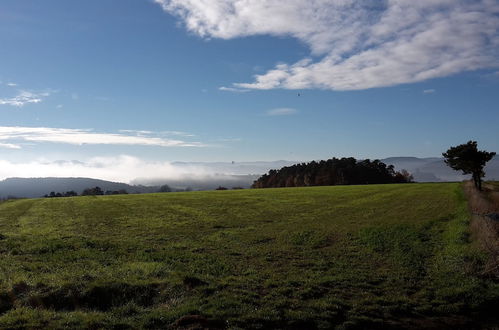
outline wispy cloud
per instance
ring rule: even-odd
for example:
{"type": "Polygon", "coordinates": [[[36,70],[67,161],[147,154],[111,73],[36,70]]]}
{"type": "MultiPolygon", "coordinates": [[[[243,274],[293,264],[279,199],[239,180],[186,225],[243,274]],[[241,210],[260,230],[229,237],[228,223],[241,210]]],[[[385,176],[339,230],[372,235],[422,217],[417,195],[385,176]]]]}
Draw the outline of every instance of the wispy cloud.
{"type": "Polygon", "coordinates": [[[0,148],[15,149],[21,149],[21,146],[15,144],[5,143],[0,143],[0,148]]]}
{"type": "Polygon", "coordinates": [[[119,130],[119,132],[124,133],[130,133],[135,134],[141,136],[155,135],[164,136],[177,136],[189,137],[193,137],[197,136],[191,133],[180,131],[165,131],[155,132],[147,130],[137,130],[121,129],[123,130],[119,130]]]}
{"type": "Polygon", "coordinates": [[[149,146],[172,147],[203,147],[207,145],[199,142],[191,142],[175,139],[170,139],[159,136],[151,136],[154,134],[148,130],[146,134],[133,133],[133,131],[125,131],[120,134],[116,133],[101,133],[88,129],[49,128],[47,127],[5,127],[0,127],[0,141],[2,141],[1,147],[16,146],[15,148],[19,147],[19,142],[41,142],[60,143],[78,145],[90,144],[95,145],[101,144],[108,145],[136,145],[149,146]],[[122,134],[127,132],[132,134],[122,134]]]}
{"type": "Polygon", "coordinates": [[[160,134],[169,135],[177,136],[190,137],[195,137],[196,135],[191,133],[180,131],[161,131],[160,134]]]}
{"type": "Polygon", "coordinates": [[[12,87],[16,87],[18,84],[11,82],[10,82],[5,85],[12,87]]]}
{"type": "Polygon", "coordinates": [[[436,90],[434,89],[427,89],[423,90],[423,93],[426,94],[431,94],[436,92],[436,90]]]}
{"type": "Polygon", "coordinates": [[[219,90],[224,91],[238,93],[243,93],[251,91],[248,89],[233,87],[227,87],[221,86],[223,87],[219,87],[219,90]]]}
{"type": "Polygon", "coordinates": [[[49,96],[52,93],[48,92],[39,92],[37,93],[24,90],[20,90],[16,96],[9,98],[0,98],[0,105],[6,105],[18,107],[22,107],[27,104],[33,104],[42,102],[44,98],[49,96]]]}
{"type": "Polygon", "coordinates": [[[292,108],[275,108],[277,109],[272,109],[267,111],[266,114],[268,116],[284,116],[293,115],[299,112],[296,109],[292,108]]]}
{"type": "Polygon", "coordinates": [[[241,142],[242,140],[242,138],[219,138],[221,139],[217,139],[217,141],[222,142],[241,142]]]}
{"type": "Polygon", "coordinates": [[[499,2],[491,0],[460,1],[450,0],[389,0],[385,1],[327,0],[266,0],[155,0],[164,10],[181,18],[188,30],[203,37],[228,39],[256,35],[289,36],[296,38],[310,47],[311,53],[318,60],[306,58],[293,64],[280,64],[265,73],[256,75],[253,82],[233,84],[230,88],[255,89],[271,89],[276,88],[295,89],[316,88],[336,90],[357,90],[423,81],[428,79],[447,76],[461,72],[499,66],[499,2]]]}
{"type": "Polygon", "coordinates": [[[138,135],[147,135],[154,134],[154,132],[146,130],[135,130],[123,129],[118,131],[121,133],[132,133],[138,135]]]}

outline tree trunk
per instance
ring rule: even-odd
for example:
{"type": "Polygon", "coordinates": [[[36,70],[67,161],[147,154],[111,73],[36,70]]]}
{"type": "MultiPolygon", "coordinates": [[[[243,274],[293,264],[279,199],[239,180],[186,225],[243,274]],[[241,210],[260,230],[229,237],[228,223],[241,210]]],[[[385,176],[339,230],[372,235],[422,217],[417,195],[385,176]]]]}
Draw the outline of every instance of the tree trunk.
{"type": "Polygon", "coordinates": [[[482,186],[481,173],[473,173],[473,175],[472,175],[475,187],[480,191],[482,190],[482,186]]]}

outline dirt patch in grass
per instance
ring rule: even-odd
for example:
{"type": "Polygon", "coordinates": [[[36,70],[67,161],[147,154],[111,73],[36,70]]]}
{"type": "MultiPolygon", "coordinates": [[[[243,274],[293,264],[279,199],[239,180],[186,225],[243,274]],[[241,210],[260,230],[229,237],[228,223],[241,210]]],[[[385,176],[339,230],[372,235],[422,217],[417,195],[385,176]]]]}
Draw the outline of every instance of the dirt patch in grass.
{"type": "Polygon", "coordinates": [[[479,191],[473,186],[471,182],[466,182],[464,187],[472,214],[471,229],[472,233],[481,246],[490,256],[483,272],[484,275],[491,276],[499,278],[499,192],[497,192],[495,187],[489,184],[484,184],[484,191],[479,191]]]}

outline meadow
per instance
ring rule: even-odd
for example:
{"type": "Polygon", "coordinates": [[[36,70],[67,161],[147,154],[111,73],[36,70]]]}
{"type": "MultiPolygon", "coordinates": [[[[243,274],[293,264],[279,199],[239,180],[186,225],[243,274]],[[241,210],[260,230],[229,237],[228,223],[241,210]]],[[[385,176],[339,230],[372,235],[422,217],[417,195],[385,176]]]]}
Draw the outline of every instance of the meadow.
{"type": "Polygon", "coordinates": [[[0,203],[0,329],[38,328],[176,328],[201,326],[209,328],[265,328],[328,329],[421,327],[438,328],[486,325],[495,304],[499,303],[499,283],[480,274],[487,257],[471,239],[469,228],[470,216],[460,183],[438,183],[265,189],[13,200],[0,203]]]}

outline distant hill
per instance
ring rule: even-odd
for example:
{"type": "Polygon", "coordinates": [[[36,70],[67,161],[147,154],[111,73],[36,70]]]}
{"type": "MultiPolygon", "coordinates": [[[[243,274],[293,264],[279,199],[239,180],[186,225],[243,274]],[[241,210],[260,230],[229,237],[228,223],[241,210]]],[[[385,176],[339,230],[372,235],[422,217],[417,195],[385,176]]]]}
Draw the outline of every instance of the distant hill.
{"type": "Polygon", "coordinates": [[[220,186],[226,187],[230,189],[234,187],[248,188],[260,175],[235,175],[216,174],[212,175],[198,178],[194,175],[189,178],[169,179],[158,179],[140,180],[140,184],[129,184],[89,178],[8,178],[0,182],[0,199],[9,197],[28,198],[34,198],[41,197],[53,191],[63,193],[69,191],[74,191],[81,194],[84,189],[98,186],[104,191],[110,190],[112,191],[125,190],[129,193],[151,193],[158,192],[163,185],[168,185],[173,191],[190,190],[212,190],[220,186]]]}
{"type": "Polygon", "coordinates": [[[212,190],[220,186],[230,189],[234,187],[246,188],[250,188],[253,183],[260,175],[252,174],[243,175],[221,174],[216,173],[216,174],[198,177],[194,174],[190,177],[184,177],[176,179],[150,179],[134,180],[134,182],[139,182],[147,186],[160,186],[166,184],[174,189],[185,190],[185,189],[192,190],[212,190]]]}
{"type": "Polygon", "coordinates": [[[157,192],[160,187],[151,187],[139,185],[128,185],[128,184],[88,178],[8,178],[0,182],[0,198],[15,197],[25,197],[32,198],[41,197],[48,194],[52,191],[61,193],[72,190],[80,194],[84,189],[99,186],[103,191],[110,190],[125,190],[129,193],[144,193],[157,192]]]}
{"type": "MultiPolygon", "coordinates": [[[[460,181],[471,178],[469,175],[463,175],[459,172],[452,169],[445,164],[443,158],[436,158],[396,157],[392,157],[380,160],[384,163],[394,165],[396,170],[406,169],[408,171],[413,175],[415,181],[420,182],[435,182],[456,181],[460,181]]],[[[497,156],[489,162],[485,168],[486,176],[486,180],[499,180],[499,157],[497,156]]]]}
{"type": "MultiPolygon", "coordinates": [[[[276,170],[283,167],[301,163],[301,161],[292,161],[280,160],[271,162],[208,162],[178,162],[173,163],[183,168],[201,169],[206,172],[217,174],[205,180],[195,180],[189,177],[187,180],[193,180],[186,186],[205,186],[208,181],[216,182],[225,176],[227,180],[227,184],[231,180],[240,180],[242,186],[246,183],[251,184],[251,177],[246,175],[253,174],[256,178],[272,169],[276,170]]],[[[463,175],[447,166],[441,157],[430,157],[426,158],[410,157],[391,157],[379,160],[388,165],[394,165],[396,172],[405,169],[414,175],[414,180],[418,182],[433,182],[462,181],[470,177],[463,175]]],[[[489,162],[485,169],[486,175],[486,179],[493,180],[499,180],[499,156],[497,156],[489,162]]],[[[152,184],[159,184],[166,183],[173,186],[185,186],[186,180],[183,179],[173,180],[140,180],[138,179],[133,182],[147,185],[152,184]]]]}

